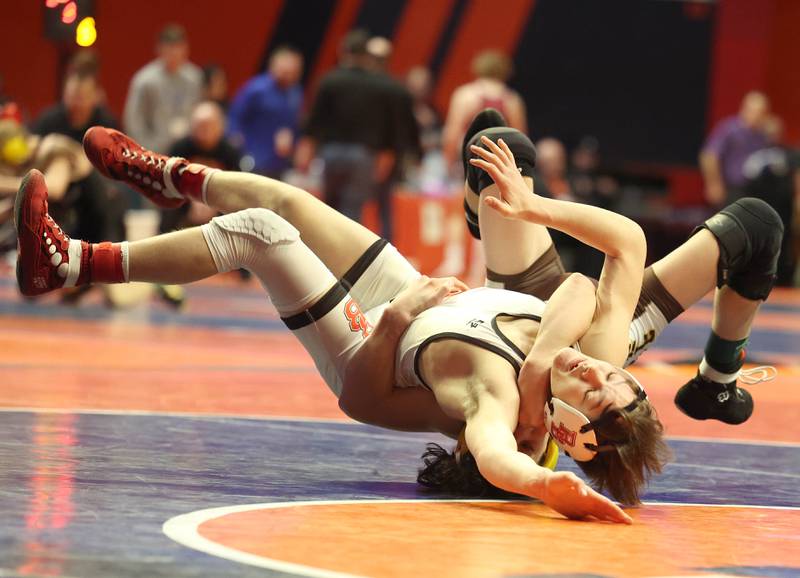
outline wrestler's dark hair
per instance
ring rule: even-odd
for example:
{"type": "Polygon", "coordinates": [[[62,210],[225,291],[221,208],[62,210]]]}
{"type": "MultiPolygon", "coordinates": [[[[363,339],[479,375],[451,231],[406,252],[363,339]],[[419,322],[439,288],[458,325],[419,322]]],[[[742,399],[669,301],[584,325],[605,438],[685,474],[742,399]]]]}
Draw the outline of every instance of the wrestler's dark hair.
{"type": "Polygon", "coordinates": [[[454,452],[450,452],[438,444],[431,443],[426,446],[426,450],[422,457],[424,465],[418,472],[417,483],[433,491],[470,496],[501,496],[509,494],[489,483],[479,472],[475,458],[467,451],[463,452],[458,460],[454,452]]]}
{"type": "MultiPolygon", "coordinates": [[[[613,450],[600,452],[590,461],[576,462],[598,491],[606,490],[617,500],[623,504],[634,505],[640,503],[639,493],[653,474],[659,474],[672,455],[663,438],[663,426],[659,420],[655,409],[649,401],[645,399],[638,404],[635,409],[627,412],[616,411],[617,415],[616,419],[602,421],[595,430],[598,440],[598,445],[611,444],[615,446],[613,450]]],[[[630,384],[632,389],[638,393],[638,386],[630,384]]]]}

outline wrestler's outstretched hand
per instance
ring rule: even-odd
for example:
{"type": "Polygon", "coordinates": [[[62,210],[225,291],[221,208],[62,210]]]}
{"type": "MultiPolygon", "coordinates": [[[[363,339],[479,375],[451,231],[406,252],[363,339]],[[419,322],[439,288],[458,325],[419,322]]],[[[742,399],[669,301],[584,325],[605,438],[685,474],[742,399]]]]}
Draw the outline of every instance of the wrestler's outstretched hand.
{"type": "Polygon", "coordinates": [[[516,165],[513,154],[503,139],[499,139],[497,144],[484,135],[480,142],[489,149],[474,145],[470,147],[471,152],[481,157],[469,159],[471,164],[487,172],[495,182],[502,197],[486,196],[483,201],[488,206],[507,218],[524,220],[540,224],[546,216],[540,197],[532,192],[516,165]]]}
{"type": "Polygon", "coordinates": [[[408,322],[424,311],[439,304],[448,296],[468,290],[469,288],[465,283],[454,277],[433,278],[422,276],[414,281],[395,298],[390,305],[395,311],[408,316],[408,322]]]}
{"type": "Polygon", "coordinates": [[[548,506],[570,519],[580,519],[593,518],[603,521],[618,523],[632,524],[633,520],[618,506],[610,500],[589,487],[589,486],[572,472],[553,472],[545,481],[545,489],[541,499],[548,506]]]}

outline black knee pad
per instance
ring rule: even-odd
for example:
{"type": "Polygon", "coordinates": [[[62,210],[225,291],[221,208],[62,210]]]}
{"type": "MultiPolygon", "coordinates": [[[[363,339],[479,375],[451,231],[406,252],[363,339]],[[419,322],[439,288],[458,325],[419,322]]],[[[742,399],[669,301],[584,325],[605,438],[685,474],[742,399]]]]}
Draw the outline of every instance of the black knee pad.
{"type": "MultiPolygon", "coordinates": [[[[513,154],[518,168],[523,176],[533,177],[536,160],[536,151],[535,147],[529,138],[521,132],[515,129],[506,127],[496,127],[481,131],[475,134],[468,144],[467,151],[472,144],[486,148],[479,142],[483,136],[487,136],[495,143],[502,138],[513,154]]],[[[494,183],[491,177],[483,170],[468,163],[466,175],[468,184],[474,193],[479,195],[482,190],[494,183]]],[[[466,159],[477,158],[471,151],[466,159]]]]}
{"type": "Polygon", "coordinates": [[[475,115],[465,133],[462,143],[462,159],[464,175],[467,175],[470,166],[468,160],[473,156],[469,150],[469,145],[472,144],[473,137],[478,133],[489,128],[500,127],[508,127],[507,122],[503,115],[497,110],[493,108],[485,108],[475,115]]]}
{"type": "MultiPolygon", "coordinates": [[[[515,129],[507,127],[494,127],[477,132],[465,146],[466,180],[472,192],[479,196],[481,191],[494,183],[490,175],[485,171],[466,162],[471,158],[476,158],[475,154],[469,152],[469,146],[473,144],[487,148],[480,143],[481,136],[486,136],[496,143],[501,137],[513,154],[516,164],[522,175],[533,178],[536,159],[536,151],[535,147],[529,138],[521,132],[515,129]]],[[[465,213],[469,230],[475,238],[480,239],[478,214],[471,210],[465,199],[465,213]]]]}
{"type": "Polygon", "coordinates": [[[775,282],[778,262],[783,234],[783,224],[777,212],[764,201],[756,198],[743,198],[723,209],[694,231],[706,228],[715,236],[720,248],[720,256],[718,264],[717,287],[727,285],[743,297],[753,300],[766,300],[775,282]]]}

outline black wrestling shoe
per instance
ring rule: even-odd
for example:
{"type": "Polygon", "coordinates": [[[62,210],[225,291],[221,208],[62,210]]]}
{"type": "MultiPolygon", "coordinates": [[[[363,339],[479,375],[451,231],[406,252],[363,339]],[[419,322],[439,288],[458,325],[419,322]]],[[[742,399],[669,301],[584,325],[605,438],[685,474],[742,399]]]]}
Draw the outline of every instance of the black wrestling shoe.
{"type": "MultiPolygon", "coordinates": [[[[746,390],[736,386],[736,380],[726,384],[719,383],[708,379],[698,373],[695,377],[679,389],[674,399],[675,404],[685,415],[698,420],[714,419],[728,424],[737,425],[746,421],[752,414],[754,405],[751,394],[746,390]]],[[[753,384],[774,379],[777,373],[774,367],[768,366],[762,366],[740,372],[739,379],[748,384],[753,384]]]]}
{"type": "Polygon", "coordinates": [[[732,425],[741,424],[749,418],[753,410],[753,401],[749,391],[736,387],[736,381],[726,384],[721,384],[707,379],[698,373],[696,377],[680,388],[675,397],[675,405],[685,414],[694,419],[700,420],[715,419],[732,425]]]}

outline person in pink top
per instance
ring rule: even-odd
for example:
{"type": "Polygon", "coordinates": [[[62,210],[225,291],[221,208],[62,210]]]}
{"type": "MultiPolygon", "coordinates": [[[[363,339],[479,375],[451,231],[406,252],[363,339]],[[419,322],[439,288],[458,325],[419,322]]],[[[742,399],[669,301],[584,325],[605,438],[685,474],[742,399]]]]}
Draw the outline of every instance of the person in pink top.
{"type": "Polygon", "coordinates": [[[487,50],[477,54],[472,62],[472,71],[475,76],[474,80],[457,88],[453,93],[449,105],[443,131],[443,154],[449,167],[461,159],[462,152],[460,148],[463,138],[472,119],[481,111],[487,108],[493,108],[502,113],[510,127],[527,133],[527,115],[525,103],[519,93],[508,87],[507,83],[513,72],[512,60],[502,52],[495,50],[487,50]]]}

